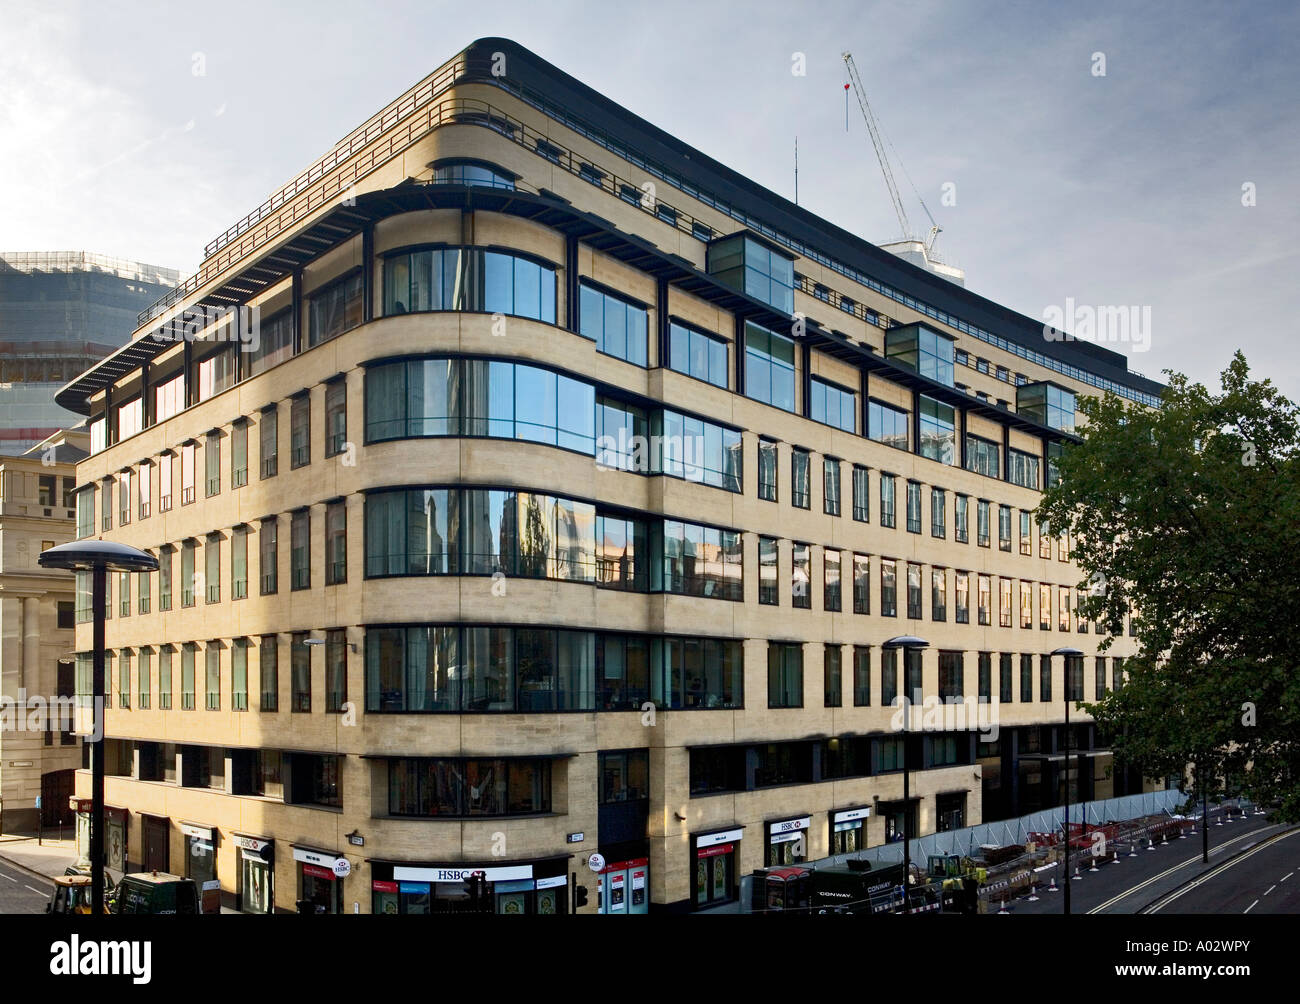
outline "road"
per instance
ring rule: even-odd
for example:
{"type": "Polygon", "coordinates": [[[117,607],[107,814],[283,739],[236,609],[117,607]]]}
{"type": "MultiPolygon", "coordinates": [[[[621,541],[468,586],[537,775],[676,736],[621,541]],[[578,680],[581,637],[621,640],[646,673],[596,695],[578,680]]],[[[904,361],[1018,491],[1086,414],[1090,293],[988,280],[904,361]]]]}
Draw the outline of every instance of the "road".
{"type": "Polygon", "coordinates": [[[1295,873],[1300,870],[1300,829],[1286,831],[1233,859],[1214,867],[1202,877],[1155,902],[1146,913],[1289,914],[1300,913],[1300,880],[1295,873]]]}
{"type": "Polygon", "coordinates": [[[24,914],[43,913],[52,893],[53,883],[44,878],[39,878],[4,861],[0,861],[0,914],[24,914]]]}
{"type": "MultiPolygon", "coordinates": [[[[1160,897],[1211,870],[1231,856],[1287,828],[1270,822],[1261,814],[1210,828],[1210,865],[1202,864],[1202,838],[1199,820],[1196,835],[1170,841],[1168,845],[1157,844],[1154,851],[1140,850],[1136,858],[1122,852],[1117,863],[1100,864],[1096,873],[1083,868],[1080,880],[1071,880],[1071,912],[1076,914],[1095,913],[1133,914],[1160,897]]],[[[1049,893],[1044,889],[1058,869],[1042,871],[1037,903],[1022,898],[1007,905],[1012,914],[1059,914],[1063,912],[1061,892],[1049,893]]],[[[1207,906],[1202,912],[1221,912],[1219,907],[1207,906]]],[[[1300,851],[1300,840],[1289,844],[1300,851]]],[[[1290,879],[1300,887],[1300,876],[1290,879]]],[[[1057,885],[1061,886],[1062,878],[1056,873],[1057,885]]],[[[1214,895],[1214,890],[1206,890],[1207,898],[1214,895]]],[[[1278,876],[1289,870],[1283,867],[1278,876]]]]}

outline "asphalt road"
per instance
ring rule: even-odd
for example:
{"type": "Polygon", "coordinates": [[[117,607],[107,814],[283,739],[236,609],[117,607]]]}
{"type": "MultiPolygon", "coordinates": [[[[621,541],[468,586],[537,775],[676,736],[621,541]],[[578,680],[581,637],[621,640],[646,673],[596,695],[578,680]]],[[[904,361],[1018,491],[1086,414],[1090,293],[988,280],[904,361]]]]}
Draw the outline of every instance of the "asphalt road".
{"type": "MultiPolygon", "coordinates": [[[[1132,914],[1188,882],[1212,870],[1226,859],[1273,834],[1282,832],[1286,827],[1268,823],[1266,816],[1251,816],[1219,826],[1213,825],[1218,813],[1212,813],[1210,836],[1210,865],[1203,865],[1201,827],[1198,819],[1196,835],[1170,841],[1168,845],[1157,844],[1154,851],[1140,849],[1136,857],[1129,857],[1125,847],[1118,863],[1099,864],[1096,873],[1083,868],[1080,880],[1071,880],[1071,912],[1075,914],[1096,913],[1132,914]]],[[[1059,888],[1063,880],[1057,868],[1041,872],[1037,902],[1030,902],[1027,897],[1011,901],[1007,909],[1014,914],[1059,914],[1063,912],[1063,893],[1047,893],[1046,888],[1054,874],[1059,888]]],[[[1221,907],[1209,906],[1202,912],[1221,912],[1221,907]]],[[[1292,841],[1293,853],[1300,852],[1300,841],[1292,841]]],[[[1300,887],[1300,876],[1290,879],[1300,887]]],[[[1206,897],[1213,897],[1215,891],[1207,890],[1206,897]]],[[[1230,869],[1228,875],[1236,875],[1236,869],[1230,869]]]]}
{"type": "Polygon", "coordinates": [[[39,878],[4,861],[0,861],[0,914],[43,914],[53,890],[53,883],[44,878],[39,878]]]}
{"type": "Polygon", "coordinates": [[[1300,914],[1300,857],[1300,829],[1284,832],[1279,836],[1213,868],[1200,879],[1164,897],[1151,906],[1147,913],[1234,914],[1300,914]]]}

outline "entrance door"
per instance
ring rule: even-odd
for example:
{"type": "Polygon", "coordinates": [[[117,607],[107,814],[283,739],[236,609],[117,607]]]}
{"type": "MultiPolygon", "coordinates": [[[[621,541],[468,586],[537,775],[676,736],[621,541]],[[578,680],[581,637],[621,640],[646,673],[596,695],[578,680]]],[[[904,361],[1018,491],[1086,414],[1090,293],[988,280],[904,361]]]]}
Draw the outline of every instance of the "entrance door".
{"type": "Polygon", "coordinates": [[[166,818],[144,815],[142,819],[142,867],[144,871],[170,872],[169,861],[169,852],[170,820],[166,818]]]}
{"type": "Polygon", "coordinates": [[[41,782],[42,789],[41,802],[42,824],[46,829],[72,825],[73,821],[73,813],[69,803],[74,787],[74,769],[54,771],[43,774],[41,782]]]}

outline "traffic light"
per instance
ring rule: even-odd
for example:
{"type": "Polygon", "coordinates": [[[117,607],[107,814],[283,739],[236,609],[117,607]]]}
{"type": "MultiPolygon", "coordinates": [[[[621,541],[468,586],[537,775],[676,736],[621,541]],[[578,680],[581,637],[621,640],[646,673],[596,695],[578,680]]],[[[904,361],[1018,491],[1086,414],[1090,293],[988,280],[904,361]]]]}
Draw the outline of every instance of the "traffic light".
{"type": "Polygon", "coordinates": [[[577,885],[574,890],[574,906],[575,910],[588,904],[588,891],[585,886],[577,885]]]}

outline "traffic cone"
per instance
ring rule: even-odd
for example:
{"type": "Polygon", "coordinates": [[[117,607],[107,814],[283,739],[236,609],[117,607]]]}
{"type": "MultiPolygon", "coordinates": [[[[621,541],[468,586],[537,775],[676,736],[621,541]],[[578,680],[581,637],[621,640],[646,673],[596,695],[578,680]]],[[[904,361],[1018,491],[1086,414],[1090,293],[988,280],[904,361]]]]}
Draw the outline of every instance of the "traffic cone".
{"type": "Polygon", "coordinates": [[[1138,855],[1137,848],[1139,839],[1135,838],[1130,842],[1130,850],[1129,857],[1137,857],[1138,855]]]}
{"type": "Polygon", "coordinates": [[[1223,816],[1222,811],[1215,825],[1218,826],[1223,826],[1223,816]]]}
{"type": "Polygon", "coordinates": [[[1155,844],[1154,837],[1149,837],[1148,851],[1154,851],[1156,848],[1155,844]]]}
{"type": "Polygon", "coordinates": [[[1006,908],[1006,899],[1004,898],[1001,902],[1000,909],[996,912],[1000,915],[1009,914],[1009,912],[1006,908]]]}
{"type": "Polygon", "coordinates": [[[1162,846],[1168,846],[1168,841],[1167,830],[1162,836],[1162,846]]]}
{"type": "Polygon", "coordinates": [[[1082,877],[1078,866],[1076,866],[1075,872],[1072,879],[1076,881],[1081,880],[1082,877]]]}
{"type": "Polygon", "coordinates": [[[1050,884],[1047,890],[1048,893],[1055,893],[1060,892],[1056,884],[1056,880],[1053,876],[1050,880],[1050,884]]]}
{"type": "Polygon", "coordinates": [[[1096,872],[1100,869],[1097,868],[1097,860],[1095,857],[1091,859],[1091,866],[1089,870],[1091,872],[1096,872]]]}
{"type": "Polygon", "coordinates": [[[1041,899],[1036,895],[1036,884],[1031,882],[1030,894],[1026,901],[1031,902],[1037,902],[1041,899]]]}
{"type": "Polygon", "coordinates": [[[1111,862],[1111,864],[1120,864],[1120,856],[1116,850],[1113,855],[1111,862]]]}

